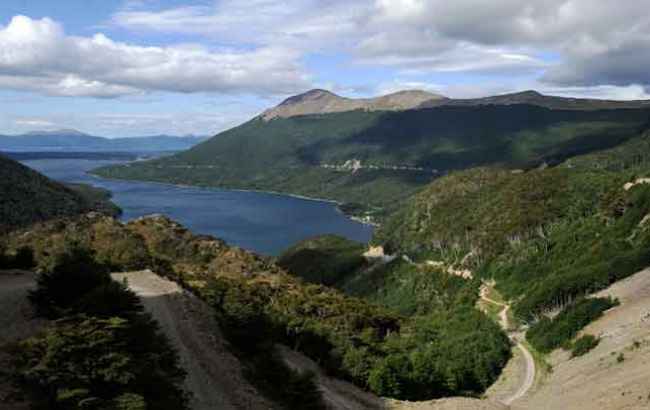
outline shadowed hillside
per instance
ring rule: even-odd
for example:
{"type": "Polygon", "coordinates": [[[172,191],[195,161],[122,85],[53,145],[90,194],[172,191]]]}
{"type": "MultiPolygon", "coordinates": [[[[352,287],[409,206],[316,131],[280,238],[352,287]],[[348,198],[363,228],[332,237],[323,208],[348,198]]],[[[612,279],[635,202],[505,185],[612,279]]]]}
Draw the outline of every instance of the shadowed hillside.
{"type": "Polygon", "coordinates": [[[11,229],[54,218],[81,214],[93,210],[97,210],[114,215],[119,213],[119,209],[109,201],[110,195],[102,190],[83,185],[68,186],[55,182],[35,171],[19,163],[0,155],[0,233],[11,229]]]}

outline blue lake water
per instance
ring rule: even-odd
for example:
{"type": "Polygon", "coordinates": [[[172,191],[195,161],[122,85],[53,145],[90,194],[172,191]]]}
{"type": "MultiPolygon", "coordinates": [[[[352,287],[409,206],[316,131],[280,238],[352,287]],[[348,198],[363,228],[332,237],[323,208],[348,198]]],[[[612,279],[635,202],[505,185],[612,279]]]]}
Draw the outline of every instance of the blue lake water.
{"type": "Polygon", "coordinates": [[[300,240],[323,234],[335,234],[366,243],[372,235],[372,227],[355,222],[341,214],[332,203],[299,199],[288,196],[261,193],[185,187],[151,183],[108,180],[89,175],[85,172],[98,167],[125,161],[98,159],[60,159],[46,158],[25,160],[21,162],[53,179],[64,182],[85,183],[104,188],[112,192],[112,200],[123,209],[122,219],[127,220],[155,213],[164,214],[181,223],[194,232],[216,236],[234,245],[266,255],[275,255],[300,240]]]}

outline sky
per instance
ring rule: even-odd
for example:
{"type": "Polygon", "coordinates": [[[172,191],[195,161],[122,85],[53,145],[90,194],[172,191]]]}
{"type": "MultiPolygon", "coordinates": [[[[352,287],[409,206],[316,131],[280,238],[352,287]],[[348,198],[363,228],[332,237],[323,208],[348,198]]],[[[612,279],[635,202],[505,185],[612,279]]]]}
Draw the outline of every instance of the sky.
{"type": "Polygon", "coordinates": [[[347,97],[369,97],[405,89],[423,89],[455,98],[477,97],[530,89],[553,95],[618,99],[650,99],[650,17],[648,0],[453,0],[116,0],[2,0],[0,7],[0,134],[15,134],[28,131],[72,128],[96,135],[111,137],[154,135],[212,135],[243,122],[291,95],[322,87],[347,97]]]}

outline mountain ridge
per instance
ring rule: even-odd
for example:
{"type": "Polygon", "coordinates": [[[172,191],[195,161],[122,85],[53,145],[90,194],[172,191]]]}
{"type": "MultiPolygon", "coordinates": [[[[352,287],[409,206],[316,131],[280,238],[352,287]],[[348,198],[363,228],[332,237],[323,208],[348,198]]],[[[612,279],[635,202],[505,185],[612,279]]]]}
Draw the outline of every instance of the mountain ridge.
{"type": "Polygon", "coordinates": [[[208,137],[158,135],[135,137],[127,137],[109,138],[91,135],[74,129],[59,129],[61,130],[38,131],[38,130],[16,135],[0,135],[0,150],[10,151],[15,150],[23,151],[32,149],[41,150],[45,149],[52,150],[63,149],[79,151],[85,150],[90,151],[96,150],[109,151],[125,150],[130,151],[176,151],[186,149],[206,139],[208,137]]]}
{"type": "Polygon", "coordinates": [[[287,118],[304,115],[319,114],[327,114],[357,110],[372,111],[399,111],[447,106],[472,106],[529,104],[551,109],[586,110],[637,108],[650,107],[650,100],[609,100],[590,98],[579,98],[548,95],[535,90],[527,90],[484,97],[474,98],[452,98],[439,94],[422,90],[403,90],[371,98],[351,98],[338,95],[328,90],[322,89],[313,89],[306,92],[289,97],[276,106],[263,112],[260,117],[266,121],[278,118],[287,118]]]}
{"type": "Polygon", "coordinates": [[[313,89],[304,93],[292,96],[286,99],[278,105],[263,112],[260,117],[267,121],[276,118],[287,118],[300,115],[317,114],[325,114],[357,110],[374,111],[397,111],[417,108],[426,101],[446,99],[447,97],[421,90],[404,90],[372,98],[355,98],[343,97],[325,89],[313,89]]]}

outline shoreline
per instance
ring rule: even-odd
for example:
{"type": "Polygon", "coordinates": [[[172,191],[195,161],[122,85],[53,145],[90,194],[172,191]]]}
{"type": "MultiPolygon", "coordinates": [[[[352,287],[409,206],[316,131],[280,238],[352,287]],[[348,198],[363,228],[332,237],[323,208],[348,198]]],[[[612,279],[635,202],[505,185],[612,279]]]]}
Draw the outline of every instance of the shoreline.
{"type": "Polygon", "coordinates": [[[251,189],[221,188],[223,187],[196,185],[178,184],[163,182],[131,179],[111,178],[106,177],[93,173],[92,170],[85,173],[95,178],[111,181],[137,182],[146,183],[182,188],[229,191],[236,192],[255,193],[286,197],[307,201],[327,203],[335,205],[335,209],[347,218],[357,223],[374,228],[378,227],[378,224],[371,222],[364,221],[359,217],[345,213],[345,212],[339,207],[345,203],[335,200],[311,197],[297,194],[286,193],[275,191],[270,191],[251,189]]]}

